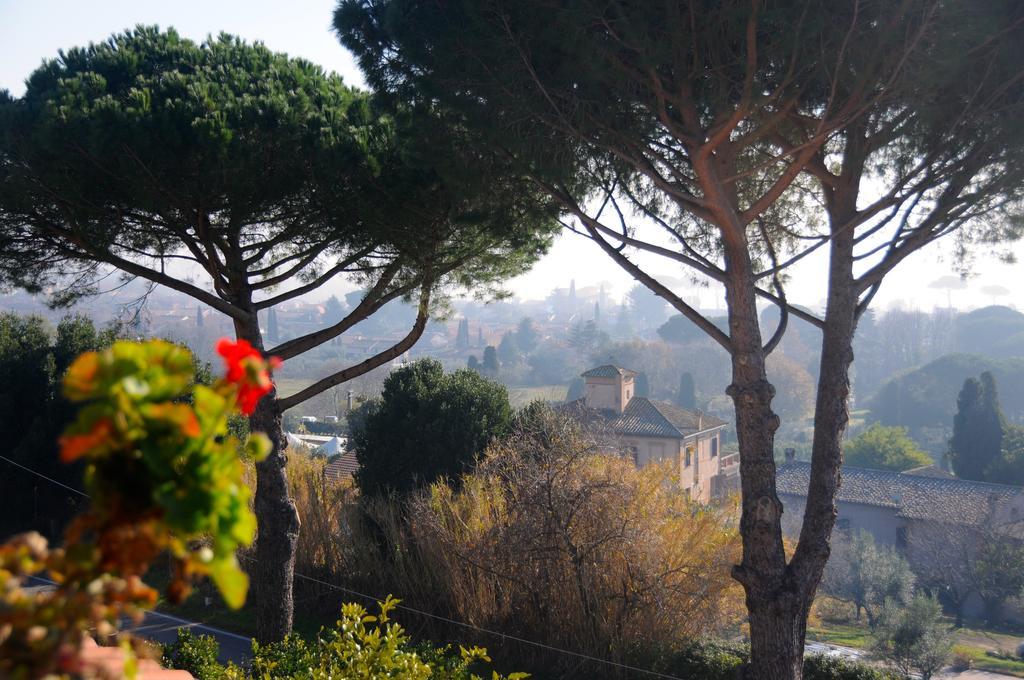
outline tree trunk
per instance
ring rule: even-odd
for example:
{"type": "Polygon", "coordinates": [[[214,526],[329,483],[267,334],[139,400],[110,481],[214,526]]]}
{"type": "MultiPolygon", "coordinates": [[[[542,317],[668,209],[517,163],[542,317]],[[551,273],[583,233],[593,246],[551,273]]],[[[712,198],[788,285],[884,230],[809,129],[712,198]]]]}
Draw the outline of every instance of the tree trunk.
{"type": "MultiPolygon", "coordinates": [[[[258,528],[256,552],[257,560],[253,582],[256,600],[257,624],[256,639],[262,643],[280,641],[291,631],[293,618],[293,577],[299,530],[299,516],[289,493],[285,471],[286,459],[284,452],[286,445],[281,414],[276,404],[276,387],[261,400],[250,418],[250,430],[264,432],[270,439],[274,448],[266,459],[256,465],[257,486],[255,496],[255,510],[258,528]]],[[[250,323],[236,322],[236,335],[263,351],[263,344],[255,311],[250,323]]]]}
{"type": "Polygon", "coordinates": [[[732,358],[732,382],[727,391],[735,403],[737,437],[739,442],[742,498],[740,529],[743,545],[742,562],[734,568],[734,577],[744,586],[750,626],[751,658],[743,677],[753,680],[800,679],[802,670],[803,640],[806,615],[787,582],[786,563],[781,531],[781,504],[776,494],[774,452],[774,435],[780,421],[771,408],[774,388],[767,379],[764,352],[758,319],[751,266],[745,245],[729,252],[730,283],[727,287],[732,358]]]}

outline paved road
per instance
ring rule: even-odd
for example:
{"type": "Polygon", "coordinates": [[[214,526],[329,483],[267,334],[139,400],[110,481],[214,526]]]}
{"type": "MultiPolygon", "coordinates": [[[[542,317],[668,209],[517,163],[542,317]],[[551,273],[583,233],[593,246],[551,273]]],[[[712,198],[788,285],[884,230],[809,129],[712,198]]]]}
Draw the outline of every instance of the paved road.
{"type": "MultiPolygon", "coordinates": [[[[218,660],[222,663],[232,661],[239,665],[251,657],[251,638],[226,631],[200,623],[190,621],[156,611],[147,611],[141,623],[137,626],[133,626],[128,622],[122,622],[123,629],[131,631],[140,637],[164,644],[170,643],[177,639],[177,629],[188,629],[197,635],[206,635],[214,637],[219,644],[220,650],[218,660]]],[[[49,580],[34,576],[30,581],[29,588],[41,590],[51,588],[53,583],[49,580]]]]}

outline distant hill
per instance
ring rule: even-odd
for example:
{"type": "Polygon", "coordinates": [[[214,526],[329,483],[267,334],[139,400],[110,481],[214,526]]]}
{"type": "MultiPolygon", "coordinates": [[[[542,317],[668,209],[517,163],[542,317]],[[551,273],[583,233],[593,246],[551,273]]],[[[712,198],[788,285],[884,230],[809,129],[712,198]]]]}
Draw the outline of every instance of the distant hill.
{"type": "Polygon", "coordinates": [[[992,305],[957,316],[954,326],[954,346],[956,351],[993,357],[1024,357],[1024,314],[1005,306],[992,305]]]}
{"type": "Polygon", "coordinates": [[[945,355],[925,365],[898,375],[884,383],[867,405],[871,413],[871,421],[907,427],[916,440],[935,454],[944,449],[943,432],[951,429],[958,394],[965,380],[990,370],[996,378],[1002,409],[1011,422],[1024,423],[1024,358],[994,358],[971,354],[958,353],[945,355]]]}

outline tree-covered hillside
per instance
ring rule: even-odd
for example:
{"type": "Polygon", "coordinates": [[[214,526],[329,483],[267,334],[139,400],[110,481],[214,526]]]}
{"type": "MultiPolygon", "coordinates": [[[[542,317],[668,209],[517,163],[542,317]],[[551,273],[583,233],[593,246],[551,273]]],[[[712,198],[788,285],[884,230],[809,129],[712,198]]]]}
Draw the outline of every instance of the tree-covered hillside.
{"type": "Polygon", "coordinates": [[[948,354],[920,367],[900,374],[888,380],[868,402],[873,420],[886,425],[897,425],[907,427],[912,437],[934,456],[944,454],[956,407],[957,395],[966,379],[990,370],[999,385],[1001,404],[1008,420],[1015,423],[1024,422],[1024,358],[994,358],[973,354],[948,354]]]}

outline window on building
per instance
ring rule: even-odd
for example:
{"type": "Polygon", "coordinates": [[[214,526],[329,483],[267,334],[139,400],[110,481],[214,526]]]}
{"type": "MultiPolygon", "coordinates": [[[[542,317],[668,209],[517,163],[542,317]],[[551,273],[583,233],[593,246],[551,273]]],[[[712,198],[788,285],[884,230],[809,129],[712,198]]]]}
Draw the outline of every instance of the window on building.
{"type": "Polygon", "coordinates": [[[719,438],[716,434],[711,440],[711,450],[710,457],[717,457],[718,455],[719,438]]]}
{"type": "Polygon", "coordinates": [[[689,468],[692,464],[693,451],[692,447],[688,447],[685,451],[685,466],[689,468]]]}

